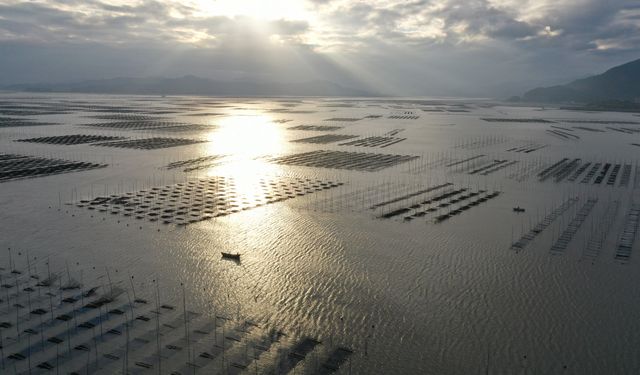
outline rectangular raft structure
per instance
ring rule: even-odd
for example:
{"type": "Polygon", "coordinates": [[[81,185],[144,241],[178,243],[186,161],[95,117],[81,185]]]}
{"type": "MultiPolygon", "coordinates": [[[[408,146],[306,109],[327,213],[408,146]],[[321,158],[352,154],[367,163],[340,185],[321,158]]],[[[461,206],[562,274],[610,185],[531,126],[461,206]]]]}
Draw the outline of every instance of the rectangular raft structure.
{"type": "Polygon", "coordinates": [[[624,262],[628,262],[630,259],[636,235],[640,221],[640,204],[635,203],[630,207],[626,215],[623,232],[618,241],[615,255],[615,259],[624,262]]]}

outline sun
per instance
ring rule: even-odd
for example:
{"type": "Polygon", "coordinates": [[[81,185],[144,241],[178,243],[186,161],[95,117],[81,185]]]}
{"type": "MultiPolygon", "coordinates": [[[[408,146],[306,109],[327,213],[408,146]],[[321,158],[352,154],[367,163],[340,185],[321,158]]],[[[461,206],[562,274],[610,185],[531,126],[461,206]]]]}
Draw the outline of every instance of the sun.
{"type": "Polygon", "coordinates": [[[307,8],[304,1],[296,0],[272,0],[268,1],[260,0],[194,0],[193,3],[194,8],[199,9],[203,16],[207,16],[246,17],[258,20],[268,21],[284,19],[289,20],[305,20],[309,21],[312,17],[312,13],[307,8]]]}

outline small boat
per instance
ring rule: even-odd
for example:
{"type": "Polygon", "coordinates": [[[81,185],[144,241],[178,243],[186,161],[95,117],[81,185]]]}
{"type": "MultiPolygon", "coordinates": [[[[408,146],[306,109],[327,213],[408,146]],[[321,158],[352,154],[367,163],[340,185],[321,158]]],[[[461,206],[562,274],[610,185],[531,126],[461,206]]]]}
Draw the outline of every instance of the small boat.
{"type": "Polygon", "coordinates": [[[239,253],[233,253],[221,252],[222,258],[236,261],[240,261],[241,254],[239,253]]]}
{"type": "Polygon", "coordinates": [[[516,207],[514,207],[513,210],[515,212],[521,213],[519,212],[525,212],[525,209],[518,206],[516,207]]]}

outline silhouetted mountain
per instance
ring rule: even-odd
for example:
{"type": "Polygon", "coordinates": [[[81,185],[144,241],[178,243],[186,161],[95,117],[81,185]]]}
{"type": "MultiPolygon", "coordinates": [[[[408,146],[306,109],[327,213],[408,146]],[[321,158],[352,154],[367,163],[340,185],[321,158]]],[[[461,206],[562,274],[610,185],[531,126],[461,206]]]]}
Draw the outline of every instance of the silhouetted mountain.
{"type": "Polygon", "coordinates": [[[574,81],[568,84],[542,88],[537,88],[529,91],[524,95],[523,99],[531,102],[576,102],[583,103],[609,101],[634,101],[640,97],[640,59],[612,68],[602,74],[574,81]]]}
{"type": "Polygon", "coordinates": [[[249,96],[377,96],[377,94],[362,90],[345,87],[328,81],[312,81],[297,83],[256,82],[246,81],[219,81],[192,76],[186,76],[177,78],[163,78],[159,77],[143,78],[121,78],[94,80],[70,83],[53,83],[13,85],[4,88],[9,90],[35,92],[66,92],[118,94],[179,95],[249,96]]]}

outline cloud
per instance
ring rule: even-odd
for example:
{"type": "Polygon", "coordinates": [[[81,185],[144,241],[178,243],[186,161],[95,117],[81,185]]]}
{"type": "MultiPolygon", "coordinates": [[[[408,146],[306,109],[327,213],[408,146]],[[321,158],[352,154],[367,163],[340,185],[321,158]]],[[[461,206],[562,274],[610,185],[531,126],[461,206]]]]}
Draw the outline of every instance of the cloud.
{"type": "Polygon", "coordinates": [[[371,0],[366,2],[343,0],[308,0],[291,12],[288,0],[274,1],[269,5],[278,9],[256,8],[254,2],[225,11],[222,1],[214,11],[202,5],[214,3],[197,0],[139,0],[135,1],[59,0],[22,1],[0,0],[0,47],[14,55],[0,54],[0,68],[13,74],[0,76],[0,81],[13,83],[26,79],[68,80],[80,75],[102,77],[112,75],[161,74],[198,74],[210,77],[259,77],[263,79],[314,79],[345,80],[358,85],[374,84],[392,93],[407,94],[492,94],[496,86],[517,87],[586,75],[634,58],[640,47],[640,4],[634,0],[416,0],[371,0]],[[35,56],[45,60],[48,66],[21,60],[35,56]],[[254,9],[251,14],[233,14],[236,9],[254,9]],[[65,64],[77,66],[75,73],[64,68],[65,64]],[[259,13],[264,10],[270,10],[263,18],[259,13]],[[38,73],[44,69],[49,75],[38,73]]]}

